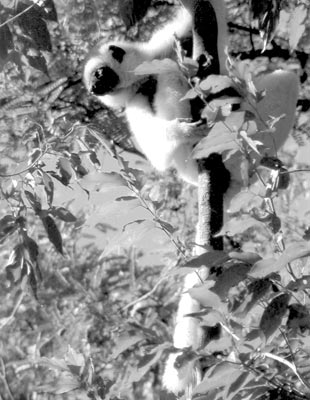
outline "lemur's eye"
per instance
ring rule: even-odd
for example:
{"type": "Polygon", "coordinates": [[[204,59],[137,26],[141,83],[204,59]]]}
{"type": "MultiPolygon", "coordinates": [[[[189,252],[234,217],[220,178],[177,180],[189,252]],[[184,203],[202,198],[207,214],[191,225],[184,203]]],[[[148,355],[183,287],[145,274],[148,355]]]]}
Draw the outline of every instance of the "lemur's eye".
{"type": "Polygon", "coordinates": [[[114,45],[110,45],[109,48],[110,52],[111,50],[112,56],[113,58],[120,63],[122,63],[124,57],[126,53],[126,51],[120,47],[114,45]]]}
{"type": "Polygon", "coordinates": [[[93,81],[90,92],[96,95],[103,95],[112,92],[118,84],[120,80],[118,75],[114,70],[107,66],[102,66],[95,71],[93,81]]]}

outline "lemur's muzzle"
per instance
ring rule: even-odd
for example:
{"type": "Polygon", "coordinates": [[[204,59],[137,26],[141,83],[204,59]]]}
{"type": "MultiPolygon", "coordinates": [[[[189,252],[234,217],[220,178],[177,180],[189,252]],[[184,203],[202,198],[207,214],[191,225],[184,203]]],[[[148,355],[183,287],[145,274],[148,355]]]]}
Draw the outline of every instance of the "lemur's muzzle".
{"type": "Polygon", "coordinates": [[[107,94],[113,91],[119,83],[120,81],[119,77],[115,71],[108,66],[102,66],[96,70],[94,74],[90,91],[92,94],[100,96],[101,95],[107,94]]]}

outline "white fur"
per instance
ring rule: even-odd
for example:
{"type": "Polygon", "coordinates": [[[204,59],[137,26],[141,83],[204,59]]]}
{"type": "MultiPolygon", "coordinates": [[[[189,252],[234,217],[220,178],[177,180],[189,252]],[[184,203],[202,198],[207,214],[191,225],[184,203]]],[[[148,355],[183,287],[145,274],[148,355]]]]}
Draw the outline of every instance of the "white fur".
{"type": "Polygon", "coordinates": [[[163,171],[174,165],[182,178],[192,184],[196,184],[198,176],[196,163],[191,156],[193,145],[198,142],[196,134],[202,130],[177,119],[182,118],[191,118],[190,101],[180,101],[189,88],[188,84],[180,71],[176,63],[170,67],[170,71],[160,72],[156,75],[157,81],[157,89],[152,108],[144,95],[137,93],[139,86],[145,78],[135,74],[134,70],[145,61],[150,61],[157,58],[169,57],[173,58],[174,34],[180,37],[188,36],[191,26],[191,16],[183,9],[178,14],[177,19],[152,36],[150,41],[146,43],[131,43],[121,42],[99,43],[92,51],[88,57],[84,67],[84,80],[87,90],[91,89],[93,72],[105,64],[113,69],[119,77],[120,81],[116,88],[111,93],[101,96],[97,96],[103,103],[112,108],[124,107],[129,126],[140,148],[156,169],[163,171]],[[122,62],[117,62],[111,55],[109,45],[115,45],[124,49],[126,53],[122,62]]]}
{"type": "Polygon", "coordinates": [[[179,38],[183,38],[191,34],[192,22],[192,18],[191,14],[186,11],[182,6],[176,14],[176,17],[169,23],[154,33],[149,41],[146,46],[147,47],[147,51],[151,53],[153,59],[158,58],[163,58],[170,57],[174,58],[174,52],[173,48],[174,44],[175,36],[179,38]]]}
{"type": "MultiPolygon", "coordinates": [[[[203,279],[207,277],[207,270],[199,271],[200,280],[196,272],[192,272],[185,277],[182,295],[179,302],[173,339],[173,346],[178,349],[190,348],[197,351],[202,344],[204,334],[197,318],[188,316],[188,314],[196,313],[200,311],[200,304],[189,295],[188,289],[200,284],[203,279]]],[[[179,368],[175,368],[175,363],[178,356],[182,355],[181,351],[170,355],[167,360],[163,377],[163,384],[166,389],[176,394],[185,393],[186,398],[190,398],[193,388],[200,383],[202,376],[199,364],[196,360],[186,362],[179,368]]]]}

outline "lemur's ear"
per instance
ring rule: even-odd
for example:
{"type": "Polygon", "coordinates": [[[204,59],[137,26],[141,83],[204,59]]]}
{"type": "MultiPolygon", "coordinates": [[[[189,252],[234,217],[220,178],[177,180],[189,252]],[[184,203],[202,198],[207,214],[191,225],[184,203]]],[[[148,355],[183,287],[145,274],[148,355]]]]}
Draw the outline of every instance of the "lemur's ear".
{"type": "Polygon", "coordinates": [[[118,74],[111,68],[108,66],[102,66],[95,71],[92,81],[90,92],[95,95],[104,95],[109,93],[113,91],[120,81],[118,74]]]}
{"type": "Polygon", "coordinates": [[[125,55],[126,53],[126,51],[122,48],[118,46],[114,45],[110,45],[109,47],[109,51],[110,51],[113,58],[120,63],[122,63],[125,55]]]}

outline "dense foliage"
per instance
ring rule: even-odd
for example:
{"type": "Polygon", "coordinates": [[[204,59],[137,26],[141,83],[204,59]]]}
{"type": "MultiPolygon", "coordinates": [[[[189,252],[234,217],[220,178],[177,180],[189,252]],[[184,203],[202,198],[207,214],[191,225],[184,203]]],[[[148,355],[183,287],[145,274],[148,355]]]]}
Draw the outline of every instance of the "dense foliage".
{"type": "MultiPolygon", "coordinates": [[[[177,180],[173,170],[158,176],[134,147],[122,118],[99,104],[86,93],[81,82],[82,62],[87,50],[100,37],[147,38],[155,27],[170,15],[172,4],[168,2],[68,0],[24,1],[0,0],[0,104],[1,148],[0,171],[0,253],[2,261],[0,291],[0,400],[86,399],[174,399],[172,395],[162,392],[160,380],[167,355],[172,350],[172,333],[179,290],[183,275],[206,264],[212,273],[201,287],[191,289],[191,295],[201,303],[202,309],[198,316],[210,338],[200,352],[185,350],[179,362],[202,358],[207,377],[193,392],[196,399],[310,399],[310,271],[308,257],[310,253],[309,146],[309,56],[310,48],[309,7],[307,1],[251,0],[256,25],[250,25],[249,1],[229,0],[230,55],[246,61],[243,65],[232,62],[229,83],[233,82],[253,109],[264,94],[256,91],[251,84],[251,72],[265,73],[280,67],[297,72],[301,85],[294,131],[278,160],[266,159],[253,171],[261,177],[256,186],[237,195],[230,205],[232,217],[222,230],[229,235],[227,250],[207,253],[191,259],[197,213],[196,190],[177,180]]],[[[249,163],[260,148],[247,127],[254,117],[241,113],[233,114],[234,140],[230,129],[222,129],[223,120],[232,116],[226,103],[219,103],[216,111],[205,108],[205,115],[215,126],[195,154],[205,157],[213,151],[232,155],[241,147],[249,163]]],[[[214,83],[207,80],[192,88],[187,97],[206,96],[219,86],[225,87],[228,78],[221,77],[214,83]]],[[[196,69],[195,64],[179,54],[180,63],[186,75],[196,69]]],[[[140,74],[165,67],[165,62],[144,66],[140,74]]],[[[265,123],[270,127],[278,121],[271,119],[265,123]]]]}

